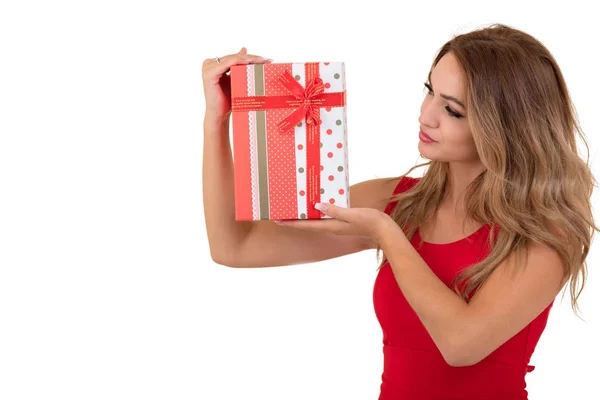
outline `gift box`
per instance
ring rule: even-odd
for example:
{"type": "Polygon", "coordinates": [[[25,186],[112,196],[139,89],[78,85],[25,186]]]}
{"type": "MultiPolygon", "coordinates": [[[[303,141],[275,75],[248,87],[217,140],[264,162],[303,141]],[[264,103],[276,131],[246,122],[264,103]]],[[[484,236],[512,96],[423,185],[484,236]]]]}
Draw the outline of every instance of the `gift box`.
{"type": "Polygon", "coordinates": [[[314,208],[314,203],[323,202],[349,208],[349,187],[344,62],[310,63],[281,63],[238,65],[231,67],[232,119],[236,220],[285,220],[326,218],[323,214],[314,208]]]}

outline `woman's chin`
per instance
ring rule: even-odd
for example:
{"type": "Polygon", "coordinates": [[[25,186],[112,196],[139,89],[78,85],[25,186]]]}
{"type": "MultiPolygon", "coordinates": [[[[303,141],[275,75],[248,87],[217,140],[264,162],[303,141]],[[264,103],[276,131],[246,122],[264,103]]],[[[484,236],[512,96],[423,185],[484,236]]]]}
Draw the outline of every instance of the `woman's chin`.
{"type": "Polygon", "coordinates": [[[428,148],[428,144],[424,143],[421,141],[419,141],[418,148],[419,154],[420,152],[421,157],[425,158],[429,160],[434,160],[432,152],[430,148],[428,148]]]}

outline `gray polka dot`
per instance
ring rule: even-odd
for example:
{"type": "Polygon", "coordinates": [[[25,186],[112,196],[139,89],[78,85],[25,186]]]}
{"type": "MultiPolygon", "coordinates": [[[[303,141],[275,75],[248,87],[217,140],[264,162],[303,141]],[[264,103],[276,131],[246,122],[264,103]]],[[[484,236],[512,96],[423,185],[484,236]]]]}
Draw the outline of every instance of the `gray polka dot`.
{"type": "Polygon", "coordinates": [[[339,120],[336,120],[336,125],[339,125],[337,126],[341,125],[342,121],[341,123],[341,120],[337,119],[339,120]]]}
{"type": "Polygon", "coordinates": [[[335,73],[334,76],[335,79],[339,79],[340,78],[340,74],[339,73],[335,73]]]}
{"type": "Polygon", "coordinates": [[[338,166],[337,170],[341,172],[342,170],[343,172],[343,167],[342,166],[338,166]]]}
{"type": "Polygon", "coordinates": [[[301,127],[302,126],[302,122],[301,122],[297,124],[297,127],[301,127]]]}
{"type": "Polygon", "coordinates": [[[303,212],[300,216],[301,219],[306,219],[306,214],[304,213],[303,212]]]}
{"type": "Polygon", "coordinates": [[[299,81],[301,79],[300,75],[295,75],[295,79],[299,81]]]}
{"type": "Polygon", "coordinates": [[[321,187],[320,194],[324,194],[325,192],[326,191],[322,188],[321,187]]]}
{"type": "Polygon", "coordinates": [[[304,168],[301,167],[298,169],[299,173],[303,173],[304,172],[304,168]]]}

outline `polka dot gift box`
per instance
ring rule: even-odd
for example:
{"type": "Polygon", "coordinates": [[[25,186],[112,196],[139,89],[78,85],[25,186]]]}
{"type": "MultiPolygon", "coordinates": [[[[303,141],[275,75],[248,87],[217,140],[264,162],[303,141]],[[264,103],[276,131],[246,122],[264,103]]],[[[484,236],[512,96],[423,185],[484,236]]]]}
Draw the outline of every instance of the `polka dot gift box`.
{"type": "Polygon", "coordinates": [[[344,62],[325,62],[321,63],[282,63],[238,65],[231,68],[232,117],[236,220],[282,220],[326,218],[313,205],[318,202],[325,202],[343,207],[349,207],[349,189],[344,62]]]}

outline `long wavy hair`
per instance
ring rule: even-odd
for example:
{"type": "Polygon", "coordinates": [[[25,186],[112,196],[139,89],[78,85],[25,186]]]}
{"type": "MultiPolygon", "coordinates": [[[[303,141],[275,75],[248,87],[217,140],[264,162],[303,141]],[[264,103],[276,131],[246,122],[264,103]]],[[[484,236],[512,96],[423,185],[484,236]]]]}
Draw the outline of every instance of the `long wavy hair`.
{"type": "MultiPolygon", "coordinates": [[[[587,276],[586,260],[594,233],[598,230],[592,214],[591,197],[596,182],[589,166],[589,145],[581,128],[564,79],[555,59],[543,44],[529,34],[501,24],[495,24],[453,37],[440,49],[432,65],[432,70],[444,55],[451,52],[456,58],[464,74],[466,83],[466,104],[470,127],[479,157],[485,169],[468,187],[466,193],[466,209],[470,220],[492,227],[488,240],[490,251],[485,259],[464,269],[453,282],[452,288],[467,301],[483,284],[503,260],[515,252],[519,263],[527,259],[526,246],[529,242],[542,243],[556,250],[563,261],[565,281],[570,280],[571,307],[578,314],[577,300],[583,289],[587,276]],[[587,151],[586,161],[577,153],[577,135],[581,139],[587,151]]],[[[426,172],[410,190],[392,197],[397,204],[390,215],[404,230],[409,241],[418,229],[432,217],[446,195],[449,163],[433,160],[413,167],[402,176],[407,176],[416,168],[426,166],[426,172]]],[[[387,261],[384,254],[379,269],[387,261]]]]}

